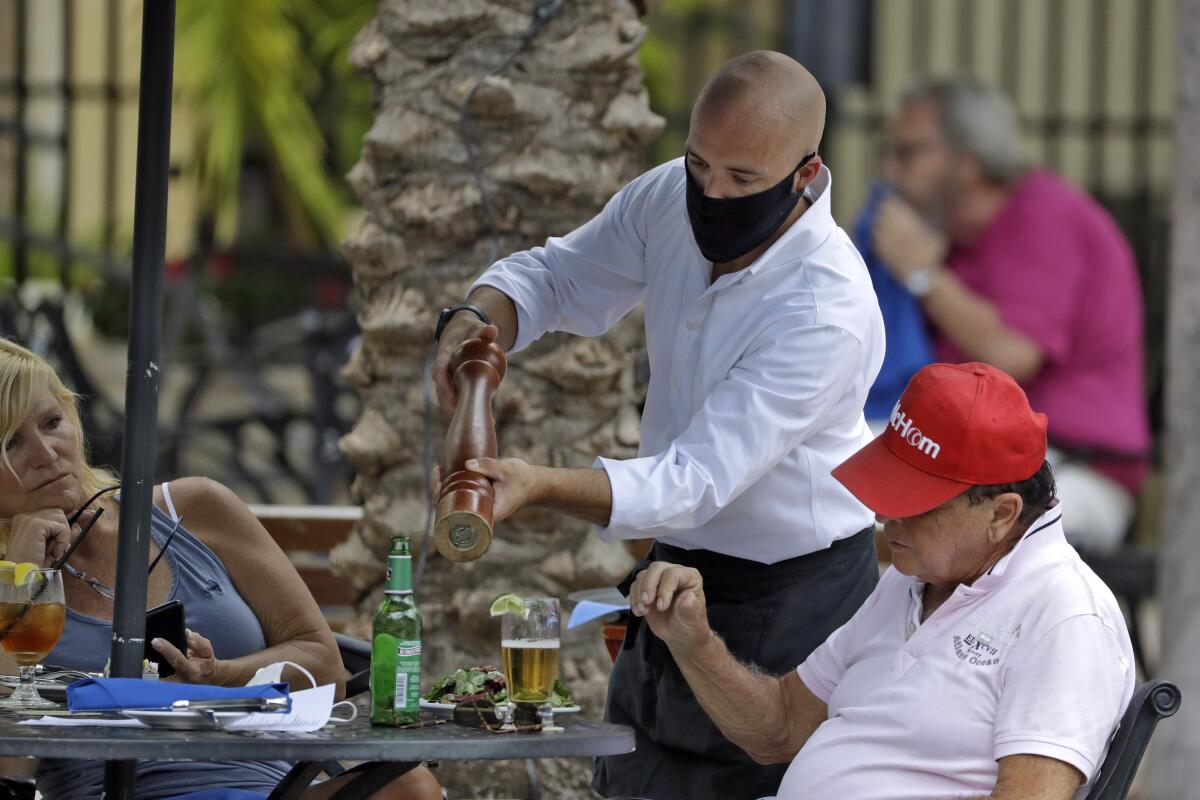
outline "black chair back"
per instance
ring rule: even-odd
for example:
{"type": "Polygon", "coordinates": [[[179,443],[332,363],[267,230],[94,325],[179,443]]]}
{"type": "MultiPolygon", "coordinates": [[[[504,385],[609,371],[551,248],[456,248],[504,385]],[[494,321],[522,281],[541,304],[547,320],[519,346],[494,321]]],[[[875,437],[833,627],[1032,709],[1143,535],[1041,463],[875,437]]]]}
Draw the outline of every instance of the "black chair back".
{"type": "Polygon", "coordinates": [[[346,680],[346,699],[351,698],[368,690],[369,684],[371,653],[371,643],[339,633],[334,633],[335,639],[338,645],[344,667],[349,674],[346,680]]]}
{"type": "Polygon", "coordinates": [[[1181,692],[1177,686],[1165,680],[1148,681],[1136,689],[1118,727],[1096,781],[1084,800],[1124,800],[1158,721],[1176,714],[1181,704],[1181,692]]]}

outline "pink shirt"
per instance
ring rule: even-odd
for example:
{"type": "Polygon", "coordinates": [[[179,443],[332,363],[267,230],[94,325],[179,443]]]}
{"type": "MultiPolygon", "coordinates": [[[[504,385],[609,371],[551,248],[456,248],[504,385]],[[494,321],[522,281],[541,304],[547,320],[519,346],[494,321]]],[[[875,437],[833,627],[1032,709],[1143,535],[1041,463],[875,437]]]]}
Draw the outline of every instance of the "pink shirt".
{"type": "MultiPolygon", "coordinates": [[[[1037,520],[1014,550],[970,586],[961,586],[922,623],[919,617],[924,584],[890,567],[858,612],[813,652],[798,669],[801,680],[828,708],[828,717],[795,757],[780,786],[777,799],[842,798],[857,800],[947,800],[988,795],[995,787],[999,759],[1016,754],[1042,755],[1072,764],[1091,782],[1103,760],[1110,737],[1132,695],[1135,681],[1131,644],[1115,597],[1063,538],[1061,503],[1037,520]]],[[[1088,786],[1081,786],[1075,797],[1085,797],[1088,786]]]]}
{"type": "MultiPolygon", "coordinates": [[[[1144,396],[1141,293],[1135,263],[1129,246],[1108,214],[1093,200],[1048,171],[1034,169],[1019,182],[998,216],[971,245],[952,247],[946,264],[967,287],[995,303],[1004,322],[1038,343],[1046,360],[1040,372],[1023,386],[1034,409],[1048,414],[1050,443],[1065,448],[1091,449],[1143,457],[1131,461],[1095,459],[1091,464],[1135,493],[1145,475],[1150,438],[1144,396]]],[[[954,343],[938,332],[935,344],[938,360],[952,362],[971,360],[954,343]]]]}

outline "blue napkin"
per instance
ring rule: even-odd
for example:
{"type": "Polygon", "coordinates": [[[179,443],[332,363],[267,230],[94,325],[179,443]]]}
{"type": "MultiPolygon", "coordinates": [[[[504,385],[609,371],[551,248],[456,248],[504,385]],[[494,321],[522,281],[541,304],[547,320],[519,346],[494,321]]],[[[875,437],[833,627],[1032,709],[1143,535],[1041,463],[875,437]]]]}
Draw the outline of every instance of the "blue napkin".
{"type": "Polygon", "coordinates": [[[628,603],[621,605],[585,600],[578,602],[570,614],[567,629],[569,630],[613,612],[628,611],[629,607],[628,603]]]}
{"type": "Polygon", "coordinates": [[[70,711],[102,711],[126,709],[169,709],[174,701],[183,700],[194,701],[220,699],[287,698],[290,712],[291,701],[287,683],[264,684],[241,687],[228,687],[155,681],[132,678],[87,678],[75,682],[67,687],[67,703],[70,711]]]}

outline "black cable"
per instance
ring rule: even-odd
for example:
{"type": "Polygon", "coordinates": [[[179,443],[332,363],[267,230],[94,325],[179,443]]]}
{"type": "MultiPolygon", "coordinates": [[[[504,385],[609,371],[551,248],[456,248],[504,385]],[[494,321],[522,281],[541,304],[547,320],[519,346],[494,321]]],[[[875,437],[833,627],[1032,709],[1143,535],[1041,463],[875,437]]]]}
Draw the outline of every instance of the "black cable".
{"type": "Polygon", "coordinates": [[[517,46],[500,65],[489,72],[475,84],[469,92],[460,110],[458,133],[465,149],[475,182],[481,196],[481,202],[490,237],[490,254],[489,265],[499,259],[500,252],[499,233],[496,215],[471,136],[470,127],[470,107],[474,97],[488,78],[500,75],[509,68],[519,55],[526,50],[540,31],[561,9],[566,0],[540,0],[534,8],[530,25],[522,35],[517,46]]]}
{"type": "MultiPolygon", "coordinates": [[[[458,133],[466,152],[475,183],[480,193],[483,210],[489,232],[490,250],[489,265],[499,259],[500,237],[495,211],[471,137],[470,124],[470,105],[477,92],[488,78],[503,74],[530,45],[539,32],[561,9],[566,0],[540,0],[533,9],[530,25],[522,35],[517,47],[496,67],[479,80],[468,93],[460,110],[458,133]]],[[[420,587],[428,553],[428,545],[435,514],[435,500],[430,487],[433,465],[432,417],[433,413],[432,388],[432,366],[436,352],[436,345],[427,355],[423,372],[423,394],[424,398],[423,421],[424,432],[423,461],[427,506],[425,523],[419,548],[420,553],[413,582],[414,591],[420,587]]]]}

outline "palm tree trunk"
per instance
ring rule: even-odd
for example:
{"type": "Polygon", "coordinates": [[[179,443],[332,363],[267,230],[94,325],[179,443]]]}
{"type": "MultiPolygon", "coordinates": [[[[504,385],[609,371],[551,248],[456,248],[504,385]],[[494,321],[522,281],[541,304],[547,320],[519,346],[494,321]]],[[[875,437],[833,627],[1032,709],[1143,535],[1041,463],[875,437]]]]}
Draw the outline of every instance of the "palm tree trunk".
{"type": "MultiPolygon", "coordinates": [[[[615,191],[639,172],[642,147],[660,130],[661,120],[649,111],[636,54],[644,31],[632,0],[570,0],[505,71],[485,78],[512,54],[530,25],[534,0],[387,0],[356,41],[351,60],[375,82],[378,109],[359,163],[349,175],[366,211],[361,227],[344,245],[362,296],[362,340],[346,372],[364,398],[362,415],[341,446],[359,471],[354,490],[366,509],[361,527],[332,557],[341,577],[367,595],[361,605],[360,634],[379,599],[388,537],[403,532],[419,543],[426,517],[422,372],[439,308],[458,300],[493,255],[521,250],[568,231],[592,217],[615,191]],[[460,108],[481,79],[470,106],[469,136],[494,214],[495,238],[460,130],[460,108]]],[[[586,467],[598,453],[622,458],[636,453],[638,416],[632,355],[642,344],[640,316],[633,314],[602,339],[550,336],[514,359],[494,404],[500,453],[542,464],[586,467]]],[[[490,551],[478,562],[456,565],[431,554],[418,596],[425,622],[424,683],[460,667],[499,662],[498,627],[486,612],[492,598],[506,592],[564,596],[575,589],[611,585],[632,563],[623,546],[602,544],[586,525],[532,510],[500,525],[490,551]]],[[[588,711],[600,712],[610,666],[597,630],[592,627],[564,634],[562,677],[588,711]]],[[[504,796],[523,796],[527,780],[522,769],[453,769],[444,764],[438,775],[457,797],[480,796],[483,788],[504,796]]],[[[590,762],[576,760],[542,764],[547,797],[589,798],[590,762]]],[[[431,435],[438,451],[448,419],[434,412],[431,435]]]]}

